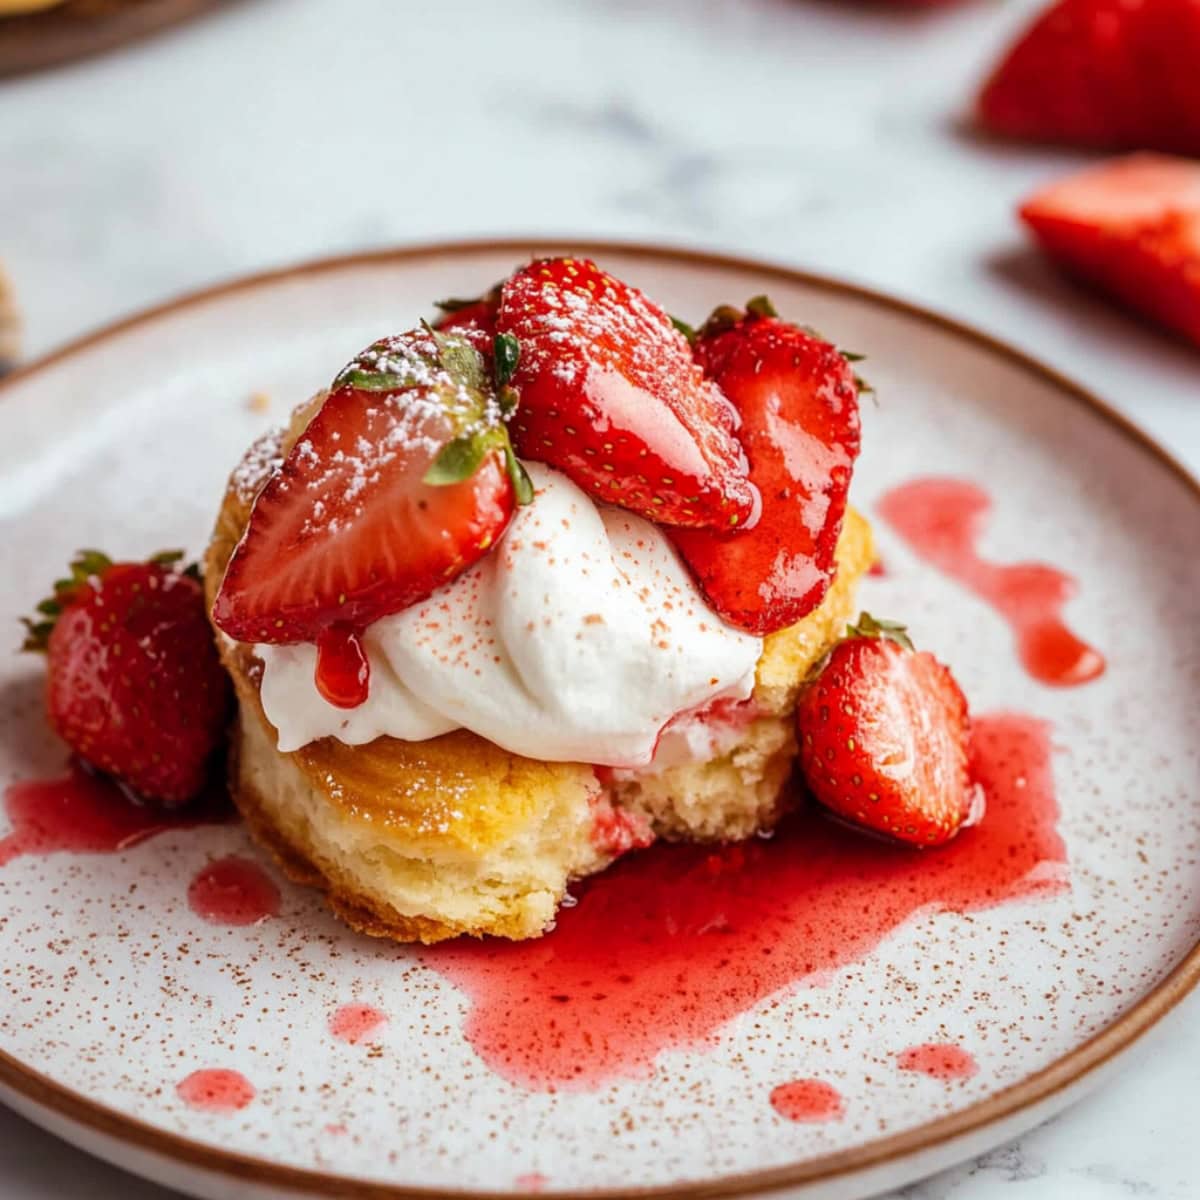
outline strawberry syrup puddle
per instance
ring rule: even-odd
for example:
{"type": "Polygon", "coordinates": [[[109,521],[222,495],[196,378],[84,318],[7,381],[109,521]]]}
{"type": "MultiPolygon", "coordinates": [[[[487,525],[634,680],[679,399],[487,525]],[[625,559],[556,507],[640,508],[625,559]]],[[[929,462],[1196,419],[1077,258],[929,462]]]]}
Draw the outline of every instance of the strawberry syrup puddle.
{"type": "Polygon", "coordinates": [[[842,1119],[845,1114],[845,1104],[839,1091],[827,1082],[817,1079],[800,1079],[776,1086],[769,1095],[770,1104],[780,1116],[790,1121],[800,1123],[817,1123],[842,1119]]]}
{"type": "Polygon", "coordinates": [[[923,1074],[943,1082],[951,1082],[971,1078],[978,1072],[978,1066],[973,1056],[966,1050],[954,1043],[926,1043],[908,1048],[897,1055],[897,1065],[900,1070],[923,1074]]]}
{"type": "Polygon", "coordinates": [[[211,862],[199,871],[190,884],[188,891],[188,905],[195,914],[211,924],[230,926],[253,926],[279,914],[281,899],[279,890],[267,873],[256,862],[236,856],[229,856],[211,862]]]}
{"type": "Polygon", "coordinates": [[[972,912],[1015,900],[1057,893],[1066,887],[1066,849],[1057,832],[1049,724],[1027,716],[1002,713],[976,719],[972,743],[973,769],[987,796],[987,816],[943,849],[914,851],[862,837],[806,810],[788,821],[773,838],[718,848],[661,845],[626,857],[579,888],[579,904],[560,912],[553,934],[523,943],[463,940],[420,950],[421,960],[463,991],[471,1002],[464,1033],[478,1055],[499,1075],[530,1090],[590,1090],[614,1078],[648,1076],[658,1054],[670,1047],[712,1045],[720,1026],[785,986],[820,983],[831,972],[860,959],[918,912],[972,912]]]}
{"type": "Polygon", "coordinates": [[[219,1068],[194,1071],[176,1085],[176,1094],[193,1110],[212,1113],[232,1113],[246,1108],[253,1100],[257,1093],[255,1088],[241,1073],[230,1069],[219,1068]]]}
{"type": "Polygon", "coordinates": [[[374,1007],[363,1004],[348,1004],[340,1007],[330,1016],[329,1025],[330,1033],[339,1040],[353,1045],[365,1040],[382,1027],[388,1020],[386,1014],[374,1007]]]}
{"type": "Polygon", "coordinates": [[[1101,676],[1107,668],[1104,655],[1080,639],[1061,621],[1061,609],[1077,590],[1073,578],[1051,566],[1035,563],[999,565],[980,558],[976,545],[992,502],[984,491],[970,482],[946,478],[919,479],[891,490],[878,502],[878,511],[917,555],[988,603],[1010,624],[1017,642],[1019,656],[1027,672],[1042,683],[1064,687],[1085,684],[1101,676]]]}
{"type": "Polygon", "coordinates": [[[72,764],[67,775],[58,778],[13,784],[4,793],[4,807],[13,831],[0,839],[0,867],[23,855],[118,853],[169,830],[232,822],[234,813],[226,795],[216,792],[182,809],[172,810],[134,801],[110,781],[90,773],[78,764],[72,764]]]}

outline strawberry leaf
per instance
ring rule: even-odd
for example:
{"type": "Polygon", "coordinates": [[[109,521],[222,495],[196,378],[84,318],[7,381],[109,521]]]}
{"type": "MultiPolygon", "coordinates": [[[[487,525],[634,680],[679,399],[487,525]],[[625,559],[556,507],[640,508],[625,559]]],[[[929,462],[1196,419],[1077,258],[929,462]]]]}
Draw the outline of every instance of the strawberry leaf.
{"type": "Polygon", "coordinates": [[[423,477],[424,483],[436,486],[446,486],[462,482],[472,477],[478,469],[489,446],[488,440],[476,434],[469,434],[455,438],[443,447],[423,477]]]}
{"type": "Polygon", "coordinates": [[[468,298],[452,297],[442,300],[438,300],[434,302],[435,307],[443,313],[450,314],[464,310],[482,302],[483,297],[468,298]]]}
{"type": "Polygon", "coordinates": [[[876,619],[870,613],[862,611],[856,623],[847,625],[846,639],[890,640],[909,650],[913,650],[914,646],[907,632],[906,626],[901,623],[885,619],[876,619]]]}
{"type": "Polygon", "coordinates": [[[776,318],[780,315],[769,298],[764,294],[750,298],[746,304],[746,313],[762,318],[776,318]]]}
{"type": "Polygon", "coordinates": [[[512,333],[500,333],[495,336],[493,345],[495,369],[495,382],[498,389],[505,389],[515,374],[520,360],[520,343],[512,333]]]}
{"type": "Polygon", "coordinates": [[[674,327],[690,344],[694,344],[697,334],[696,329],[685,321],[670,314],[669,319],[674,327]]]}
{"type": "Polygon", "coordinates": [[[510,444],[506,442],[504,449],[506,469],[513,487],[516,501],[519,506],[524,506],[532,502],[535,497],[535,490],[532,482],[526,470],[517,457],[510,444]]]}

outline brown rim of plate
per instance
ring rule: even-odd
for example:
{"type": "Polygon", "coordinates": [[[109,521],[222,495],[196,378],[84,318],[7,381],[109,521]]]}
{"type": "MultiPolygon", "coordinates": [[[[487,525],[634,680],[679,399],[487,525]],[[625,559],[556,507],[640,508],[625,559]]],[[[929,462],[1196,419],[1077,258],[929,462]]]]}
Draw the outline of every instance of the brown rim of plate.
{"type": "MultiPolygon", "coordinates": [[[[1200,500],[1200,481],[1155,440],[1092,393],[1009,344],[937,312],[865,287],[749,258],[677,248],[558,237],[451,241],[318,259],[297,266],[261,272],[178,297],[82,337],[16,370],[0,381],[0,401],[20,383],[64,359],[182,309],[290,279],[360,267],[387,266],[436,257],[465,257],[482,253],[511,253],[516,259],[552,250],[601,257],[611,254],[747,272],[856,299],[911,317],[964,339],[1038,377],[1154,457],[1200,500]]],[[[944,1145],[1055,1096],[1110,1061],[1158,1022],[1200,982],[1199,940],[1169,974],[1129,1010],[1079,1046],[1031,1076],[957,1112],[867,1144],[789,1165],[707,1180],[652,1187],[541,1193],[546,1200],[602,1200],[629,1197],[661,1197],[673,1200],[721,1200],[827,1181],[944,1145]]],[[[233,1180],[341,1200],[510,1200],[514,1193],[398,1186],[297,1168],[215,1148],[154,1127],[65,1088],[0,1050],[0,1084],[63,1118],[131,1146],[233,1180]]]]}

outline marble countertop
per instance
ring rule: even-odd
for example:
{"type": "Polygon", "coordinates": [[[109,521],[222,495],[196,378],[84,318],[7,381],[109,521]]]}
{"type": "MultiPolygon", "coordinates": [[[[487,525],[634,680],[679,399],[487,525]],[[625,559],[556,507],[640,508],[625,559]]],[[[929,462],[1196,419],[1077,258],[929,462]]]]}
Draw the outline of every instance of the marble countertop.
{"type": "MultiPolygon", "coordinates": [[[[242,0],[195,24],[109,57],[0,85],[0,254],[24,309],[26,354],[39,352],[141,306],[231,275],[309,257],[427,239],[494,234],[606,236],[745,252],[875,285],[964,319],[1019,345],[1103,395],[1200,471],[1200,356],[1060,282],[1027,247],[1011,213],[1037,183],[1084,160],[1074,154],[981,144],[963,131],[962,113],[974,80],[1038,0],[977,0],[943,12],[902,12],[832,0],[467,0],[454,4],[398,5],[387,0],[242,0]]],[[[1192,1129],[1196,1064],[1200,1059],[1200,997],[1192,997],[1146,1039],[1121,1076],[1103,1091],[1019,1141],[903,1192],[911,1200],[1106,1200],[1110,1197],[1192,1198],[1200,1187],[1200,1144],[1192,1129]]],[[[9,1200],[165,1200],[169,1193],[94,1162],[0,1109],[0,1193],[9,1200]]]]}

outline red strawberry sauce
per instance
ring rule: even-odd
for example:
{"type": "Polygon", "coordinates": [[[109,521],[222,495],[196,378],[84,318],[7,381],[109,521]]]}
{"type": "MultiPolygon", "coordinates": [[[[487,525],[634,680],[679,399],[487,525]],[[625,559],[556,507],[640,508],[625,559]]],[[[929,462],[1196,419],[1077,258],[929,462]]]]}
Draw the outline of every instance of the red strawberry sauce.
{"type": "Polygon", "coordinates": [[[978,1072],[977,1062],[969,1052],[954,1043],[926,1043],[908,1048],[897,1055],[897,1065],[901,1070],[924,1074],[941,1081],[948,1082],[970,1078],[978,1072]]]}
{"type": "Polygon", "coordinates": [[[332,625],[318,636],[315,684],[323,698],[336,707],[351,709],[365,703],[369,693],[369,661],[359,633],[347,625],[332,625]]]}
{"type": "Polygon", "coordinates": [[[13,831],[0,839],[0,867],[20,856],[59,853],[117,853],[167,830],[224,822],[233,819],[228,798],[218,793],[204,798],[179,811],[133,801],[111,782],[89,773],[80,766],[72,765],[65,777],[18,783],[5,790],[4,807],[13,831]]]}
{"type": "Polygon", "coordinates": [[[234,1070],[218,1068],[194,1071],[176,1085],[176,1092],[187,1105],[195,1110],[214,1113],[231,1113],[246,1108],[256,1096],[256,1089],[242,1074],[234,1070]]]}
{"type": "Polygon", "coordinates": [[[1103,674],[1106,664],[1103,654],[1074,635],[1061,619],[1061,610],[1077,589],[1073,578],[1053,567],[1037,563],[998,565],[979,557],[976,545],[992,502],[983,490],[970,482],[947,478],[925,478],[892,489],[879,502],[878,511],[916,554],[970,590],[998,611],[1012,627],[1022,663],[1029,674],[1045,684],[1070,687],[1090,682],[1103,674]]]}
{"type": "Polygon", "coordinates": [[[793,817],[773,838],[719,848],[662,845],[630,855],[578,889],[579,904],[559,913],[556,930],[543,939],[520,943],[463,940],[420,950],[422,960],[465,992],[470,1004],[465,1033],[474,1049],[491,1068],[514,1083],[540,1090],[593,1088],[612,1078],[648,1075],[658,1054],[668,1047],[711,1043],[721,1025],[788,985],[819,985],[826,974],[860,959],[916,913],[926,910],[974,911],[1012,900],[1055,893],[1066,887],[1064,845],[1056,830],[1058,811],[1053,785],[1049,725],[1035,718],[1003,713],[976,719],[972,745],[973,769],[987,796],[987,817],[941,849],[920,851],[884,844],[844,829],[810,811],[793,817]]]}
{"type": "Polygon", "coordinates": [[[383,1026],[387,1021],[387,1016],[377,1008],[363,1004],[349,1004],[339,1007],[330,1017],[329,1028],[333,1037],[350,1044],[356,1044],[364,1040],[383,1026]]]}
{"type": "Polygon", "coordinates": [[[188,903],[193,912],[209,923],[232,926],[254,925],[279,914],[281,897],[279,890],[268,874],[256,862],[237,856],[228,856],[209,863],[196,874],[188,889],[188,903]]]}
{"type": "Polygon", "coordinates": [[[790,1121],[810,1123],[842,1119],[845,1113],[845,1106],[841,1094],[830,1084],[818,1079],[801,1079],[775,1086],[769,1097],[771,1105],[779,1115],[790,1121]]]}

